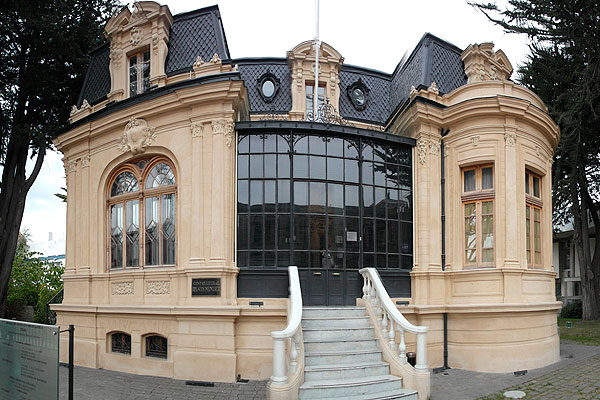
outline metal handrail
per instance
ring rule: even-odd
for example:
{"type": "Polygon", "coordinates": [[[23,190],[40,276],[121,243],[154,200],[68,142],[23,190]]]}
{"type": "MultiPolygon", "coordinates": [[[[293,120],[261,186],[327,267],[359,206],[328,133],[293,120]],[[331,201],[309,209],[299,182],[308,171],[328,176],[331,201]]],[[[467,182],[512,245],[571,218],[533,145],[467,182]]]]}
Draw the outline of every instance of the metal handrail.
{"type": "Polygon", "coordinates": [[[370,300],[382,308],[382,315],[378,316],[382,318],[382,328],[385,334],[389,339],[389,343],[390,347],[395,347],[395,331],[394,322],[400,333],[399,356],[402,362],[406,362],[406,356],[405,352],[406,348],[404,341],[404,331],[411,332],[417,334],[417,357],[415,369],[422,370],[427,370],[427,354],[426,335],[429,327],[424,326],[416,326],[409,322],[396,307],[389,296],[382,282],[378,272],[375,268],[363,268],[358,271],[363,277],[364,281],[363,288],[363,300],[370,300]]]}
{"type": "Polygon", "coordinates": [[[290,347],[290,373],[295,373],[297,365],[298,351],[301,328],[302,312],[302,300],[298,270],[296,266],[288,266],[289,275],[290,309],[288,313],[288,323],[285,329],[278,331],[274,331],[270,334],[273,338],[273,374],[270,380],[277,383],[285,383],[287,379],[286,350],[286,345],[287,339],[292,339],[290,347]]]}
{"type": "Polygon", "coordinates": [[[47,302],[46,303],[46,324],[55,324],[56,322],[56,315],[53,316],[51,322],[50,312],[52,311],[50,308],[50,304],[54,304],[55,300],[60,296],[58,295],[63,296],[64,294],[64,287],[63,287],[47,302]]]}

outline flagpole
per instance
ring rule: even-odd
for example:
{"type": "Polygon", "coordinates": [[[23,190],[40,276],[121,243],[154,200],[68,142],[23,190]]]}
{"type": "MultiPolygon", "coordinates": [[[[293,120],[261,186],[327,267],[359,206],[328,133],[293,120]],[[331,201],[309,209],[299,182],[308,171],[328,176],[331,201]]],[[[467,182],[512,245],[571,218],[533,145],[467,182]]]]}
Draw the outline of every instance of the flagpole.
{"type": "Polygon", "coordinates": [[[315,0],[316,25],[315,28],[316,32],[315,37],[315,80],[313,94],[313,120],[317,120],[318,101],[319,81],[319,50],[320,46],[319,35],[319,16],[320,0],[315,0]]]}

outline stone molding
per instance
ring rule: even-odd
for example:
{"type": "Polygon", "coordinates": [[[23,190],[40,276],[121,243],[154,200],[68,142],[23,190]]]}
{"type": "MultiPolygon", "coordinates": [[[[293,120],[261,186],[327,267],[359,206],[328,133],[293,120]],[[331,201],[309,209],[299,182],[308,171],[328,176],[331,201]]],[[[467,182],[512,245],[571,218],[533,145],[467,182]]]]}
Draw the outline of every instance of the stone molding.
{"type": "Polygon", "coordinates": [[[166,280],[162,280],[160,281],[148,281],[146,284],[146,295],[161,295],[170,294],[170,281],[166,280]]]}
{"type": "Polygon", "coordinates": [[[89,154],[86,154],[88,155],[84,155],[81,159],[81,162],[82,168],[86,168],[89,167],[90,162],[90,158],[91,158],[89,154]]]}
{"type": "Polygon", "coordinates": [[[124,152],[131,151],[132,155],[143,153],[146,147],[152,144],[156,136],[155,128],[148,126],[148,123],[143,119],[133,118],[128,121],[125,127],[124,132],[120,139],[118,146],[119,151],[124,152]]]}
{"type": "Polygon", "coordinates": [[[134,293],[134,286],[133,281],[127,281],[125,282],[113,282],[111,285],[111,294],[114,295],[133,295],[134,293]]]}

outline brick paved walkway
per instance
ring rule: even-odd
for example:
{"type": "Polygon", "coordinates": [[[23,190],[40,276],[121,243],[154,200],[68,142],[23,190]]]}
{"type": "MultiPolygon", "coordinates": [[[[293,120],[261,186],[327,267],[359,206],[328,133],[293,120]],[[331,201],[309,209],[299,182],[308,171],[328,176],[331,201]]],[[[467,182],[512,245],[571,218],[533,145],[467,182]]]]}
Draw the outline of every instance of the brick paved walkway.
{"type": "Polygon", "coordinates": [[[475,399],[500,400],[504,391],[516,388],[522,390],[528,387],[525,391],[527,395],[524,400],[536,399],[553,400],[567,399],[572,400],[600,400],[599,386],[600,382],[600,346],[589,346],[562,342],[560,351],[561,361],[546,367],[528,371],[526,375],[515,377],[513,373],[495,374],[474,372],[456,369],[451,369],[444,373],[432,374],[431,387],[431,400],[471,400],[475,399]]]}
{"type": "MultiPolygon", "coordinates": [[[[515,386],[509,389],[516,390],[520,390],[526,393],[525,399],[530,400],[544,400],[548,399],[557,400],[600,400],[600,354],[587,359],[576,365],[571,365],[529,381],[523,384],[515,386]]],[[[490,400],[503,399],[502,392],[497,394],[481,398],[481,400],[490,400]]]]}
{"type": "MultiPolygon", "coordinates": [[[[266,400],[266,381],[251,381],[247,384],[237,384],[215,383],[215,387],[206,387],[185,385],[185,381],[159,377],[136,375],[105,370],[80,367],[75,367],[74,374],[74,400],[81,400],[208,400],[266,400]]],[[[68,400],[68,369],[62,365],[59,369],[60,377],[60,400],[68,400]]]]}
{"type": "MultiPolygon", "coordinates": [[[[479,398],[489,400],[500,400],[506,388],[524,390],[527,394],[526,400],[567,400],[600,400],[600,346],[586,346],[574,344],[561,343],[561,361],[548,367],[529,371],[526,375],[516,377],[512,374],[488,374],[452,369],[444,373],[432,374],[432,400],[470,400],[479,398]]],[[[247,384],[233,384],[215,383],[215,387],[189,386],[182,380],[130,374],[98,369],[75,367],[74,398],[80,400],[199,400],[207,399],[226,400],[266,400],[266,381],[251,381],[247,384]]],[[[68,368],[60,366],[60,400],[67,400],[68,368]]]]}

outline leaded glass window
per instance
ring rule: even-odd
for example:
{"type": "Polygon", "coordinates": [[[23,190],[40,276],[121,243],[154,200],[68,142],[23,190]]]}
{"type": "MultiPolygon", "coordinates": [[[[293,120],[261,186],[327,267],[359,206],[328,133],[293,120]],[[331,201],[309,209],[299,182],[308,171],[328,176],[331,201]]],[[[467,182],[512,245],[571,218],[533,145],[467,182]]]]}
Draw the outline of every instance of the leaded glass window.
{"type": "Polygon", "coordinates": [[[176,233],[175,205],[176,197],[175,175],[172,167],[168,161],[157,159],[146,159],[128,163],[120,168],[125,170],[120,172],[112,182],[110,191],[109,204],[110,244],[110,268],[136,267],[175,264],[176,233]]]}

